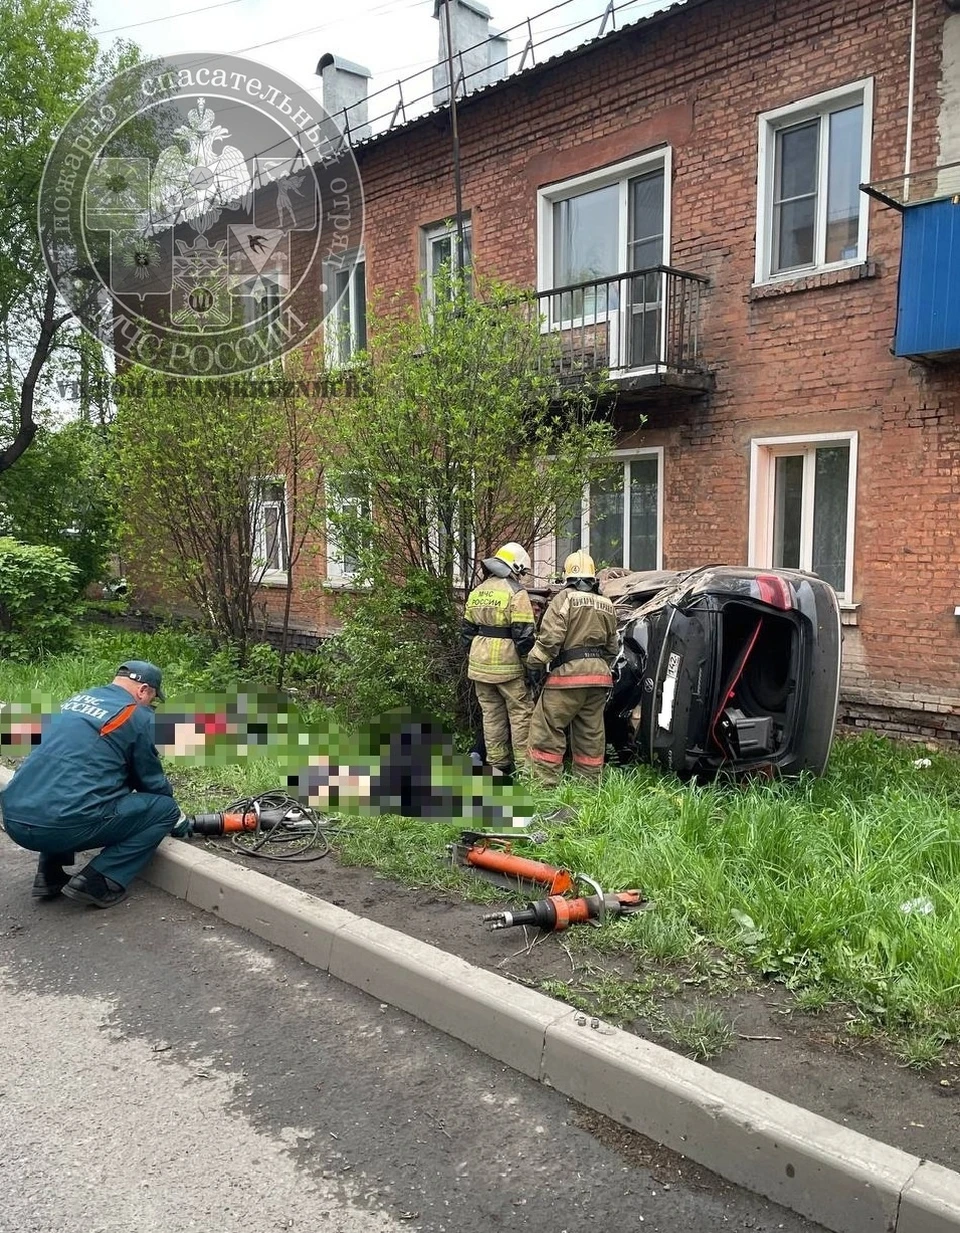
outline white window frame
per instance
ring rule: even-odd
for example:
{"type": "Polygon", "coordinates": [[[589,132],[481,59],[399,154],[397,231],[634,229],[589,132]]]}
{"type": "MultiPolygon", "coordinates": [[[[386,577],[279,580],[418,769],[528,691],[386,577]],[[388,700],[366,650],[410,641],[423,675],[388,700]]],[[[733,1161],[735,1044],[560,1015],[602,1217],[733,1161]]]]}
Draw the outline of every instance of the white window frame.
{"type": "MultiPolygon", "coordinates": [[[[439,569],[440,551],[440,527],[438,518],[431,518],[428,525],[428,550],[431,562],[435,569],[439,569]]],[[[461,557],[458,551],[454,557],[453,586],[462,590],[466,585],[467,581],[463,574],[461,557]]],[[[475,531],[470,532],[468,548],[468,557],[471,561],[475,558],[476,546],[475,531]]],[[[454,528],[454,539],[459,541],[459,525],[454,528]]]]}
{"type": "Polygon", "coordinates": [[[286,586],[289,578],[289,531],[287,501],[287,481],[285,475],[263,476],[251,482],[255,491],[251,493],[252,523],[253,575],[258,585],[269,586],[286,586]],[[266,561],[267,549],[267,537],[265,513],[268,508],[280,508],[284,532],[279,548],[283,568],[279,570],[257,565],[256,561],[266,561]],[[281,501],[263,499],[262,489],[272,485],[282,486],[283,496],[281,501]]]}
{"type": "Polygon", "coordinates": [[[846,607],[853,607],[854,567],[858,454],[858,432],[851,431],[751,439],[750,461],[748,567],[763,569],[773,569],[775,505],[775,464],[778,457],[804,454],[803,493],[803,522],[801,528],[800,569],[812,573],[812,540],[814,493],[813,455],[817,446],[847,443],[850,451],[848,483],[844,589],[837,596],[846,607]]]}
{"type": "MultiPolygon", "coordinates": [[[[443,222],[426,226],[421,229],[422,239],[421,257],[425,291],[428,304],[432,308],[435,303],[435,292],[433,275],[432,248],[433,244],[447,238],[451,239],[451,266],[456,265],[458,246],[457,242],[458,234],[457,221],[455,217],[451,222],[443,222]]],[[[468,232],[470,236],[470,266],[474,262],[472,219],[470,211],[465,210],[462,215],[463,228],[465,239],[468,232]]]]}
{"type": "MultiPolygon", "coordinates": [[[[554,229],[553,224],[554,206],[558,201],[619,183],[618,246],[618,273],[626,272],[628,259],[629,213],[628,181],[640,175],[662,169],[664,177],[662,265],[671,265],[672,173],[673,153],[671,145],[664,145],[627,160],[540,188],[537,194],[537,287],[540,292],[550,291],[556,284],[553,268],[554,229]]],[[[609,311],[610,339],[609,347],[612,356],[619,356],[622,308],[609,311]]],[[[576,328],[578,319],[553,323],[552,331],[576,328]]],[[[665,295],[661,314],[661,338],[665,340],[667,304],[665,295]]],[[[651,365],[623,372],[622,376],[653,370],[656,366],[651,365]]],[[[550,332],[551,327],[545,324],[543,332],[550,332]]]]}
{"type": "MultiPolygon", "coordinates": [[[[654,568],[660,571],[663,567],[664,470],[664,447],[615,450],[604,456],[603,461],[623,463],[624,491],[624,552],[629,551],[630,498],[626,465],[635,460],[653,457],[657,458],[657,559],[654,568]]],[[[557,560],[556,547],[557,535],[555,531],[540,539],[535,546],[535,573],[539,576],[555,575],[562,568],[562,562],[557,560]]],[[[589,537],[589,520],[590,516],[589,485],[585,485],[581,501],[581,542],[585,551],[590,552],[589,537]]]]}
{"type": "Polygon", "coordinates": [[[358,329],[357,308],[357,281],[359,268],[362,264],[364,275],[364,300],[366,321],[366,260],[365,251],[361,250],[345,259],[344,264],[351,266],[347,292],[349,304],[349,341],[345,346],[336,317],[339,299],[335,297],[335,278],[342,267],[330,265],[326,274],[330,306],[324,321],[324,352],[327,368],[339,368],[348,367],[353,363],[357,348],[358,329]]]}
{"type": "Polygon", "coordinates": [[[874,79],[870,77],[816,95],[759,115],[755,285],[782,282],[862,264],[867,259],[869,236],[869,201],[862,192],[857,255],[832,264],[818,259],[825,250],[828,159],[821,151],[820,161],[813,264],[773,273],[773,206],[776,152],[776,135],[778,131],[860,102],[863,110],[860,183],[867,183],[871,177],[874,87],[874,79]]]}
{"type": "MultiPolygon", "coordinates": [[[[325,521],[325,585],[331,587],[344,588],[356,586],[356,572],[346,568],[337,540],[335,527],[327,517],[325,521]]],[[[328,499],[328,504],[335,506],[339,511],[349,506],[359,507],[362,498],[350,497],[346,498],[331,495],[328,499]]]]}
{"type": "Polygon", "coordinates": [[[252,285],[258,282],[271,284],[276,293],[276,304],[275,308],[268,309],[267,314],[254,316],[253,311],[249,304],[251,298],[248,294],[240,299],[243,306],[243,325],[246,330],[255,331],[265,328],[264,321],[273,313],[278,313],[282,305],[287,292],[284,288],[285,275],[280,265],[265,265],[263,270],[246,278],[241,286],[252,285]]]}

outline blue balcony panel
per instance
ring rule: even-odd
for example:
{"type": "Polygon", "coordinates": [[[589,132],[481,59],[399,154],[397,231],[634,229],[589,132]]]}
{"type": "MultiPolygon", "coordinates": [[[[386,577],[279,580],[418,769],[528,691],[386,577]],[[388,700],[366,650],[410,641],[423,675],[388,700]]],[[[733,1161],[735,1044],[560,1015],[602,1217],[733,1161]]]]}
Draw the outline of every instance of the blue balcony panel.
{"type": "Polygon", "coordinates": [[[895,352],[896,356],[911,358],[960,358],[960,198],[948,198],[907,206],[903,211],[902,245],[895,352]]]}

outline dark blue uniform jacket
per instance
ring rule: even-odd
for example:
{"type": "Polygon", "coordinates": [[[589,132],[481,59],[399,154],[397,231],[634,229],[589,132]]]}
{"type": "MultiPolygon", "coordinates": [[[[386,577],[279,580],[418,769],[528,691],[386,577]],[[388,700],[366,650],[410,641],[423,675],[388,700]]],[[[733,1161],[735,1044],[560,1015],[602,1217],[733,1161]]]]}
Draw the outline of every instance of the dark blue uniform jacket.
{"type": "Polygon", "coordinates": [[[116,802],[132,791],[173,796],[173,790],[163,770],[155,744],[155,721],[152,709],[139,704],[119,685],[106,685],[72,696],[44,726],[41,742],[22,763],[0,798],[5,818],[39,826],[69,820],[91,820],[111,815],[116,802]]]}

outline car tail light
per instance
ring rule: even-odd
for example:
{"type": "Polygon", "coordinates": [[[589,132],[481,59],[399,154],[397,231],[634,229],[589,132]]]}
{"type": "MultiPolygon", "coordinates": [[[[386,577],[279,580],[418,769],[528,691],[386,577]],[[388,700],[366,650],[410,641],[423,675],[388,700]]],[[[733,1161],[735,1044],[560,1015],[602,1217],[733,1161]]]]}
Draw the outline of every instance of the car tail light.
{"type": "Polygon", "coordinates": [[[774,574],[761,574],[756,577],[756,583],[758,587],[761,601],[782,610],[790,610],[793,606],[792,596],[789,585],[783,578],[774,574]]]}

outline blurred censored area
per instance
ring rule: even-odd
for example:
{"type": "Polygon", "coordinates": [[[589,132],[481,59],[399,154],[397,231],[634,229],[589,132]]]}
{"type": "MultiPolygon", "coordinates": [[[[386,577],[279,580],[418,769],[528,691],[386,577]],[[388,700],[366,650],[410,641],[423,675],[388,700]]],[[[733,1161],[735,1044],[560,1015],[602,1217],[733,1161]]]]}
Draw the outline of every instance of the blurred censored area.
{"type": "MultiPolygon", "coordinates": [[[[469,757],[457,751],[452,736],[431,720],[406,712],[392,712],[358,732],[347,731],[327,717],[308,723],[286,696],[272,691],[250,689],[228,694],[195,696],[185,709],[183,698],[155,709],[155,743],[160,756],[178,765],[240,767],[257,758],[277,764],[277,787],[310,808],[370,816],[390,815],[449,823],[465,819],[478,826],[527,827],[534,815],[532,802],[518,786],[504,784],[473,766],[469,757]]],[[[0,754],[19,759],[40,743],[48,718],[59,712],[65,699],[34,693],[28,701],[3,702],[0,708],[0,754]]]]}

